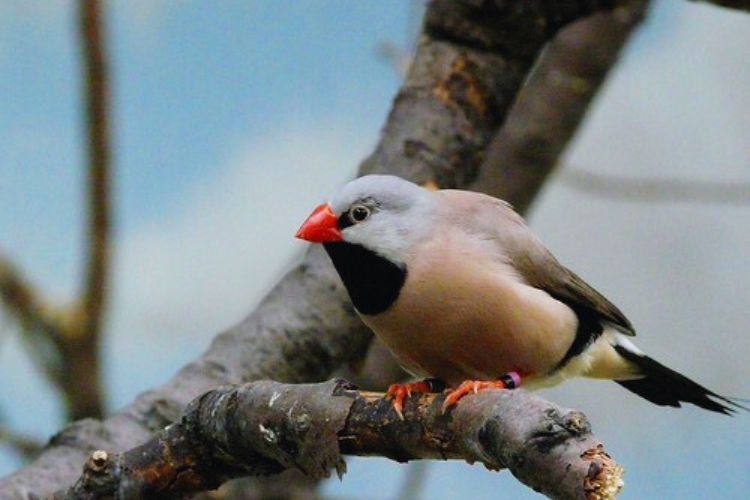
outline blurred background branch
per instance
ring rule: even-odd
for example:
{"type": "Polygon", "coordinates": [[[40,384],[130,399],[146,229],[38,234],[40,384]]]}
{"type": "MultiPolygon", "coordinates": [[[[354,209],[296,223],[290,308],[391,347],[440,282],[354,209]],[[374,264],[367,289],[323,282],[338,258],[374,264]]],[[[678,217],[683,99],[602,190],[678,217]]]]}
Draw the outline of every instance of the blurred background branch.
{"type": "Polygon", "coordinates": [[[743,11],[750,12],[750,1],[746,0],[690,0],[696,2],[702,2],[709,3],[728,8],[743,11]]]}
{"type": "Polygon", "coordinates": [[[101,384],[100,347],[108,281],[110,256],[110,164],[109,97],[103,7],[100,0],[79,0],[79,25],[83,64],[83,101],[85,105],[85,133],[87,140],[87,243],[85,249],[85,260],[83,286],[75,307],[73,320],[60,347],[66,374],[62,388],[68,402],[68,415],[73,420],[88,417],[100,418],[104,413],[104,404],[101,384]]]}
{"type": "Polygon", "coordinates": [[[626,42],[644,17],[649,1],[634,0],[610,12],[599,12],[584,20],[571,24],[548,45],[510,112],[507,121],[490,144],[476,182],[490,194],[506,200],[514,200],[514,207],[522,214],[527,212],[536,193],[556,167],[559,159],[581,124],[611,69],[617,62],[626,42]]]}
{"type": "Polygon", "coordinates": [[[31,460],[41,452],[44,447],[44,442],[40,441],[35,438],[17,432],[0,423],[0,443],[10,447],[24,460],[31,460]]]}
{"type": "Polygon", "coordinates": [[[649,178],[597,173],[591,170],[573,167],[567,167],[560,170],[559,179],[564,185],[587,194],[612,200],[651,203],[668,203],[673,202],[742,205],[750,203],[750,181],[725,181],[697,180],[681,178],[649,178]]]}
{"type": "MultiPolygon", "coordinates": [[[[86,189],[87,221],[83,286],[79,297],[66,305],[54,304],[28,280],[8,256],[0,253],[0,301],[7,316],[15,322],[28,353],[39,370],[53,386],[57,388],[65,404],[67,419],[71,421],[89,417],[100,418],[104,415],[104,399],[101,383],[100,348],[109,271],[110,237],[110,145],[108,115],[108,84],[102,8],[100,0],[80,0],[78,4],[80,35],[83,58],[83,87],[82,97],[85,104],[85,134],[87,139],[88,165],[86,169],[86,189]]],[[[0,439],[23,448],[25,456],[29,456],[40,447],[24,446],[30,442],[15,436],[9,428],[0,433],[0,439]]]]}

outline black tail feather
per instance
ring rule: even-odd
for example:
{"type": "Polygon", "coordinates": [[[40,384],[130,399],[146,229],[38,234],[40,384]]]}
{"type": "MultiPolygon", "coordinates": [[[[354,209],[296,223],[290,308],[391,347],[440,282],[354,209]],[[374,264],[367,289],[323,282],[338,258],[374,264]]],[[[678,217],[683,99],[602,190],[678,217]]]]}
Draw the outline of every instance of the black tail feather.
{"type": "Polygon", "coordinates": [[[729,398],[720,395],[704,387],[675,371],[663,365],[650,357],[632,352],[622,346],[614,345],[616,351],[625,359],[638,366],[644,377],[637,379],[615,381],[620,385],[640,396],[660,406],[667,406],[680,407],[682,402],[691,403],[705,409],[727,415],[731,415],[738,409],[750,410],[729,398]]]}

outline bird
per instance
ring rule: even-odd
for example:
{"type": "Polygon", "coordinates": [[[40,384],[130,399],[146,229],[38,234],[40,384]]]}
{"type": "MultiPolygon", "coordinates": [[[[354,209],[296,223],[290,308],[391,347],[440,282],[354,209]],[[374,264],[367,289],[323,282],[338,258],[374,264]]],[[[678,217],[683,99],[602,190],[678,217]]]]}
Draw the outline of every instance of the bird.
{"type": "Polygon", "coordinates": [[[365,175],[347,183],[313,211],[296,233],[296,238],[323,245],[361,320],[379,337],[406,370],[422,381],[392,384],[386,392],[401,419],[405,399],[414,392],[448,392],[443,404],[444,413],[468,394],[488,389],[511,389],[521,386],[531,390],[553,386],[573,377],[609,379],[656,405],[678,407],[687,402],[717,413],[730,414],[744,406],[697,383],[645,354],[634,344],[635,328],[620,309],[555,258],[508,202],[481,193],[452,189],[429,189],[392,175],[365,175]]]}

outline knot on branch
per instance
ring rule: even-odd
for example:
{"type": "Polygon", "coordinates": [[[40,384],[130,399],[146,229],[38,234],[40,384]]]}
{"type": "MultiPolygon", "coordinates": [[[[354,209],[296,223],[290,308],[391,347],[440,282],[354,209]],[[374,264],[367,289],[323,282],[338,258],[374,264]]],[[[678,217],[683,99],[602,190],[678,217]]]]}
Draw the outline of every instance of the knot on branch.
{"type": "Polygon", "coordinates": [[[182,421],[186,432],[195,433],[195,441],[212,446],[212,456],[236,463],[238,456],[249,465],[248,471],[257,473],[271,463],[270,469],[262,472],[272,473],[294,467],[314,478],[327,477],[333,468],[340,477],[345,471],[345,465],[339,454],[337,434],[343,427],[352,399],[332,396],[344,385],[342,381],[296,386],[266,381],[244,385],[239,388],[227,387],[208,392],[190,404],[182,421]]]}
{"type": "Polygon", "coordinates": [[[115,454],[110,454],[103,450],[95,450],[91,454],[84,465],[82,473],[77,482],[67,492],[59,492],[51,496],[52,500],[56,500],[68,498],[91,499],[111,497],[117,490],[118,484],[118,456],[115,454]]]}

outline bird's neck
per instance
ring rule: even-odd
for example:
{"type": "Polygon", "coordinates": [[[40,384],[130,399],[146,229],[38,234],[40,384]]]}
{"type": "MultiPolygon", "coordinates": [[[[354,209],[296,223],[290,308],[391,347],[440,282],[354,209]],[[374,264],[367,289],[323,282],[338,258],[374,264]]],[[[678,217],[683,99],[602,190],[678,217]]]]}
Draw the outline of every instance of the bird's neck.
{"type": "Polygon", "coordinates": [[[344,242],[324,243],[325,249],[332,261],[346,288],[354,306],[360,314],[371,315],[383,312],[389,308],[396,300],[406,279],[407,272],[405,266],[396,264],[384,257],[360,245],[344,242]]]}

